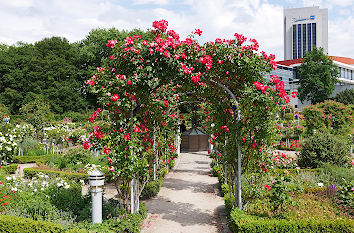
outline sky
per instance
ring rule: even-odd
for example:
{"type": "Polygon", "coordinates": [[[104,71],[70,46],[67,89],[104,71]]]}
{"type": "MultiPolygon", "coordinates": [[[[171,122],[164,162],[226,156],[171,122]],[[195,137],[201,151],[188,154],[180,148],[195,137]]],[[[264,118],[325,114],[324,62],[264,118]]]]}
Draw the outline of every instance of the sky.
{"type": "Polygon", "coordinates": [[[47,37],[58,36],[67,38],[71,42],[76,42],[84,39],[93,28],[109,28],[114,27],[120,30],[130,30],[136,28],[145,30],[151,28],[153,21],[163,19],[169,21],[169,28],[178,32],[183,39],[198,27],[204,34],[198,39],[201,44],[219,38],[232,39],[235,33],[243,34],[248,38],[255,38],[260,43],[260,50],[264,50],[268,54],[276,54],[276,60],[283,60],[283,9],[311,6],[318,6],[322,8],[328,8],[329,15],[329,55],[349,57],[354,58],[354,9],[354,0],[348,0],[129,0],[0,0],[0,43],[11,45],[19,41],[33,43],[47,37]]]}

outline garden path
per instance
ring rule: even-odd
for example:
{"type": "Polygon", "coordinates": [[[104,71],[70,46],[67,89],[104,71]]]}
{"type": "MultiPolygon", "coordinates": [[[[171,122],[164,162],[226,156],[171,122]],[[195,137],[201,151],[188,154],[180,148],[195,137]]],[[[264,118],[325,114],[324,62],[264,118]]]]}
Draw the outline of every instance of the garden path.
{"type": "Polygon", "coordinates": [[[24,177],[24,174],[23,169],[26,168],[38,167],[39,166],[35,163],[28,163],[26,164],[18,164],[18,168],[15,174],[15,175],[20,177],[24,177]]]}
{"type": "Polygon", "coordinates": [[[145,201],[147,209],[148,215],[142,227],[142,233],[222,233],[231,232],[227,227],[223,198],[218,193],[218,182],[217,178],[212,176],[210,164],[211,160],[206,152],[197,152],[195,153],[181,153],[172,172],[167,175],[163,183],[161,190],[155,198],[145,201]]]}

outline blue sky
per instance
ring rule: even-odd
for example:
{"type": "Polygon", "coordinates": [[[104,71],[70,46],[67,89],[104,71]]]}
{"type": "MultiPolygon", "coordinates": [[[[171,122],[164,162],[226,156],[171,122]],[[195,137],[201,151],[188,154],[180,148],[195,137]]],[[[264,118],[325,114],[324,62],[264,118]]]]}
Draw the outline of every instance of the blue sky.
{"type": "Polygon", "coordinates": [[[107,28],[114,27],[127,30],[135,28],[146,29],[151,28],[153,20],[164,19],[169,21],[169,28],[174,30],[180,34],[182,39],[196,28],[200,28],[204,33],[198,40],[202,43],[219,38],[232,38],[235,32],[241,33],[248,37],[257,39],[260,44],[260,49],[276,55],[276,60],[283,60],[283,9],[308,6],[320,6],[320,8],[328,8],[329,14],[329,55],[350,57],[354,58],[354,0],[243,0],[120,0],[0,0],[0,43],[13,44],[19,41],[32,43],[46,37],[57,36],[65,37],[71,42],[83,40],[93,28],[107,28]]]}

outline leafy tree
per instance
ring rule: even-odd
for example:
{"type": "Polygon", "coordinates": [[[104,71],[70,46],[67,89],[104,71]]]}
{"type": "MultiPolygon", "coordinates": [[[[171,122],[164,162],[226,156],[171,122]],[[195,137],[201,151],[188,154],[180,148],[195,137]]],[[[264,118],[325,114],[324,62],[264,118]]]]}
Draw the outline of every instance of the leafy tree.
{"type": "Polygon", "coordinates": [[[20,43],[15,46],[11,46],[7,48],[0,49],[0,101],[7,105],[12,113],[18,113],[21,106],[32,101],[34,97],[38,95],[45,96],[47,100],[51,103],[51,110],[56,113],[62,113],[68,111],[80,111],[86,107],[88,103],[83,91],[84,80],[86,80],[89,75],[81,66],[79,61],[78,48],[70,43],[64,38],[54,37],[50,38],[46,38],[34,44],[26,44],[20,43]]]}
{"type": "Polygon", "coordinates": [[[302,101],[306,100],[310,100],[312,104],[320,103],[329,98],[333,92],[335,87],[339,73],[338,69],[331,59],[323,53],[323,49],[321,48],[319,49],[315,48],[310,52],[305,54],[303,62],[299,67],[298,70],[300,84],[299,91],[299,99],[302,101]]]}
{"type": "Polygon", "coordinates": [[[354,89],[347,89],[337,94],[334,99],[338,102],[340,102],[346,104],[353,104],[354,106],[354,89]]]}
{"type": "Polygon", "coordinates": [[[54,115],[53,114],[50,110],[50,106],[46,100],[41,96],[37,96],[33,101],[28,103],[21,108],[20,111],[25,117],[27,121],[35,127],[37,133],[37,137],[41,135],[42,131],[45,126],[48,126],[53,119],[54,115]]]}

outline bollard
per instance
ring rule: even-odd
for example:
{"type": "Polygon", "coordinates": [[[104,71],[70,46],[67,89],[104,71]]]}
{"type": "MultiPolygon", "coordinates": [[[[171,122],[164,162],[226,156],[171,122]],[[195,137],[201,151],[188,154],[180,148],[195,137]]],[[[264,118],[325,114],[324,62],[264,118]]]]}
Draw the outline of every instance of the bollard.
{"type": "Polygon", "coordinates": [[[94,170],[88,173],[89,177],[89,184],[91,188],[92,196],[92,223],[102,223],[102,196],[104,181],[104,173],[100,171],[96,168],[94,168],[94,170]]]}

